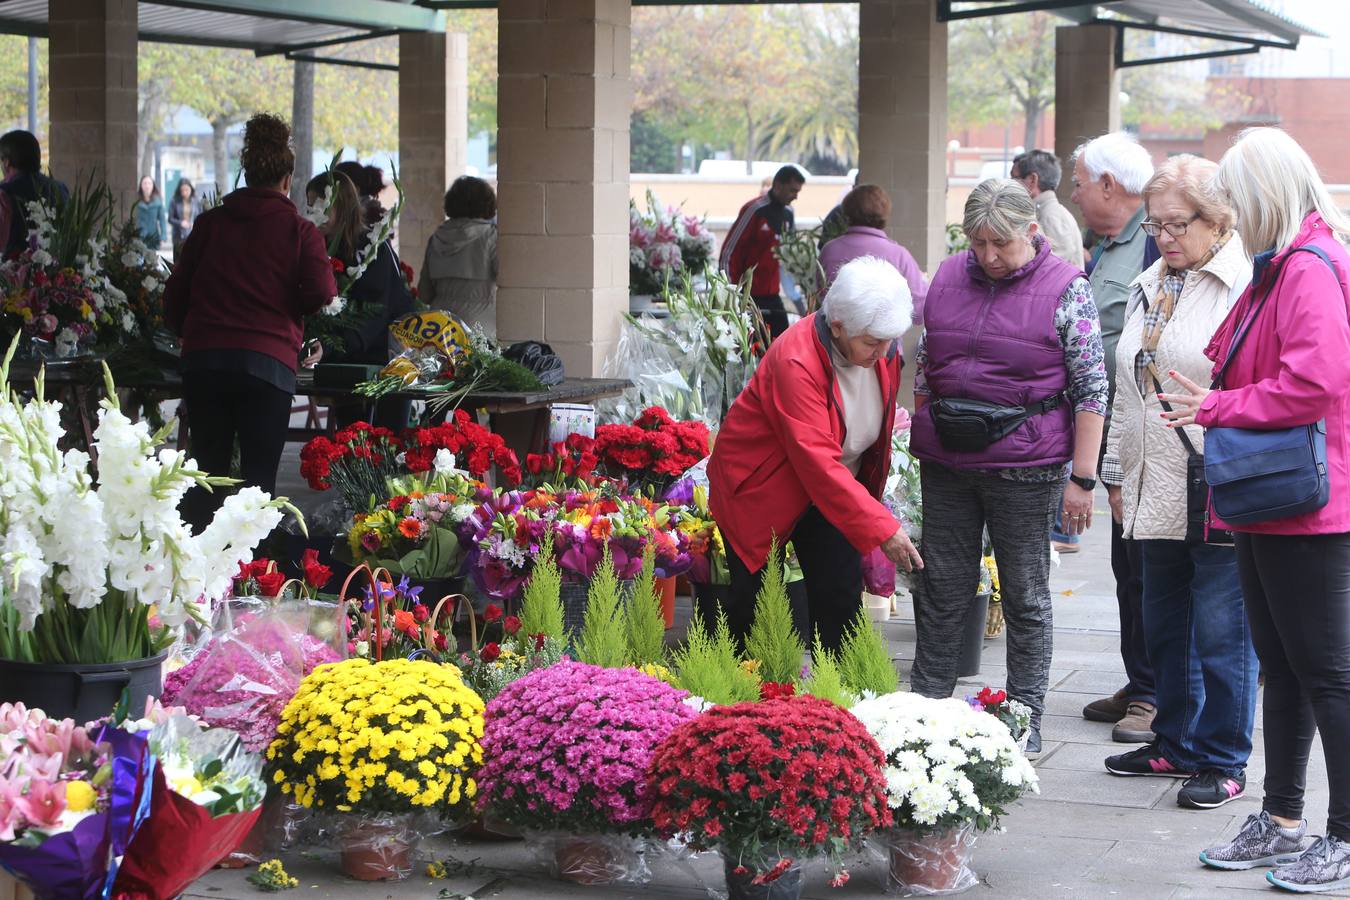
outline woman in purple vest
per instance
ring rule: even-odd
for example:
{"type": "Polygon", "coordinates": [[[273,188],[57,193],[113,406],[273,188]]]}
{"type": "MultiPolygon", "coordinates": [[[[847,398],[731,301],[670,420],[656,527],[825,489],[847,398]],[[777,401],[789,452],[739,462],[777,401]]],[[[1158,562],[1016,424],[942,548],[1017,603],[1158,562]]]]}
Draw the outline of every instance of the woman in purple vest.
{"type": "Polygon", "coordinates": [[[819,261],[824,272],[826,289],[832,284],[839,270],[847,263],[855,259],[870,256],[886,261],[899,271],[909,286],[913,303],[913,323],[921,324],[923,304],[928,290],[928,285],[917,263],[909,251],[888,237],[885,229],[893,206],[885,191],[877,185],[865,184],[854,188],[845,196],[840,207],[848,226],[846,231],[828,242],[821,250],[819,261]]]}
{"type": "Polygon", "coordinates": [[[1049,589],[1049,534],[1062,493],[1064,527],[1075,535],[1089,527],[1108,388],[1098,316],[1087,279],[1079,269],[1053,255],[1048,242],[1038,234],[1035,203],[1022,185],[1009,179],[989,179],[976,187],[965,205],[963,227],[971,248],[945,260],[930,284],[917,360],[912,450],[920,460],[924,515],[923,551],[926,564],[915,597],[918,646],[911,679],[914,692],[933,697],[949,697],[955,689],[961,636],[977,591],[982,532],[987,527],[998,562],[1008,638],[1006,692],[1033,709],[1027,755],[1040,754],[1040,728],[1052,652],[1052,619],[1049,589]]]}

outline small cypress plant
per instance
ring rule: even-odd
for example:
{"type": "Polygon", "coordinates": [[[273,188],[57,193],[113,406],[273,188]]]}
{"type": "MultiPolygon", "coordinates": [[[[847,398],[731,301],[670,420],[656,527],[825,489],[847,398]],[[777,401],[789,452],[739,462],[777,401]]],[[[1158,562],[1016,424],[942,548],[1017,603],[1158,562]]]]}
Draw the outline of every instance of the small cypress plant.
{"type": "Polygon", "coordinates": [[[541,633],[564,644],[569,640],[564,624],[564,609],[561,598],[561,574],[554,557],[552,548],[548,542],[544,542],[524,591],[520,614],[521,633],[527,636],[541,633]]]}
{"type": "Polygon", "coordinates": [[[847,709],[853,705],[857,698],[846,687],[840,672],[838,660],[835,655],[822,647],[818,629],[814,638],[809,674],[801,686],[801,693],[807,694],[831,701],[847,709]]]}
{"type": "Polygon", "coordinates": [[[578,661],[606,668],[619,668],[624,666],[627,646],[625,634],[625,611],[608,541],[601,560],[591,580],[581,634],[576,643],[578,661]]]}
{"type": "Polygon", "coordinates": [[[861,695],[866,691],[876,695],[890,693],[899,689],[899,676],[890,658],[889,648],[885,637],[876,629],[868,618],[865,609],[860,609],[845,633],[838,656],[838,665],[845,687],[854,694],[861,695]]]}
{"type": "Polygon", "coordinates": [[[654,547],[649,543],[644,551],[643,566],[635,582],[633,594],[627,606],[626,631],[628,664],[635,667],[650,664],[662,664],[665,657],[665,622],[656,588],[654,547]]]}
{"type": "Polygon", "coordinates": [[[771,545],[760,588],[756,598],[753,624],[746,640],[746,656],[759,662],[759,674],[764,681],[788,684],[798,681],[805,647],[793,624],[790,601],[787,594],[784,567],[781,551],[775,538],[771,545]]]}
{"type": "Polygon", "coordinates": [[[688,631],[685,643],[672,653],[672,663],[676,677],[676,685],[694,695],[715,704],[724,705],[757,700],[759,696],[759,679],[750,671],[742,666],[724,613],[719,612],[714,631],[710,635],[700,613],[695,612],[688,631]]]}

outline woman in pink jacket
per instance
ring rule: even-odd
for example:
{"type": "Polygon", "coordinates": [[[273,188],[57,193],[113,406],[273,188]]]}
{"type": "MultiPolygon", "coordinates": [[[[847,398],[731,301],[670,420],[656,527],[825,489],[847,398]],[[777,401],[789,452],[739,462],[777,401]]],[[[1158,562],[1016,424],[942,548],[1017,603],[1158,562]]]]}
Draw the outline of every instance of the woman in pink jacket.
{"type": "Polygon", "coordinates": [[[1216,184],[1230,197],[1245,244],[1255,252],[1253,280],[1215,336],[1206,353],[1218,362],[1226,358],[1236,330],[1269,291],[1218,390],[1207,390],[1172,374],[1190,393],[1163,396],[1174,404],[1173,423],[1254,429],[1282,429],[1325,420],[1330,499],[1322,508],[1292,517],[1235,527],[1239,570],[1253,642],[1265,674],[1264,729],[1267,772],[1263,807],[1229,843],[1204,850],[1200,861],[1222,870],[1278,865],[1266,878],[1275,886],[1300,893],[1350,889],[1350,621],[1350,377],[1350,256],[1338,239],[1350,238],[1350,222],[1339,212],[1305,151],[1278,128],[1250,128],[1222,158],[1216,184]],[[1326,837],[1310,840],[1303,814],[1306,767],[1314,735],[1320,729],[1327,762],[1330,799],[1326,837]],[[1331,268],[1314,253],[1293,251],[1304,246],[1320,248],[1331,260],[1331,268]]]}

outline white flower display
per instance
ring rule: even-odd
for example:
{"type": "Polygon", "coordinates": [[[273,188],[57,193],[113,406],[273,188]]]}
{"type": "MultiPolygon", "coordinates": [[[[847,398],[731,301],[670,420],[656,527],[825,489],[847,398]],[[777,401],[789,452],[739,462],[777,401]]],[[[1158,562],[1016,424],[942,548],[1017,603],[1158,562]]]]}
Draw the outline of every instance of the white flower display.
{"type": "MultiPolygon", "coordinates": [[[[117,406],[115,389],[105,367],[106,397],[101,403],[92,447],[98,462],[95,470],[89,454],[76,450],[61,451],[60,403],[45,399],[40,375],[35,398],[27,402],[7,386],[0,398],[0,586],[0,610],[12,605],[21,631],[32,631],[42,616],[64,606],[84,611],[105,604],[123,604],[127,611],[154,604],[163,623],[172,627],[200,614],[201,604],[224,594],[240,560],[250,558],[256,545],[282,520],[282,509],[292,509],[283,497],[275,499],[254,487],[229,496],[211,524],[195,537],[177,511],[184,493],[195,484],[219,488],[235,483],[230,479],[208,477],[181,451],[160,447],[172,424],[152,435],[145,422],[132,422],[117,406]]],[[[0,380],[6,379],[17,340],[0,368],[0,380]]]]}
{"type": "Polygon", "coordinates": [[[346,306],[346,302],[344,298],[340,296],[334,296],[327,305],[321,308],[321,312],[326,315],[336,316],[342,313],[346,306]]]}
{"type": "Polygon", "coordinates": [[[895,692],[859,702],[851,710],[877,741],[886,757],[884,771],[889,801],[898,828],[937,829],[972,823],[981,830],[994,826],[1007,805],[1027,790],[1038,791],[1038,778],[1005,725],[994,716],[958,699],[932,699],[908,692],[895,692]]]}

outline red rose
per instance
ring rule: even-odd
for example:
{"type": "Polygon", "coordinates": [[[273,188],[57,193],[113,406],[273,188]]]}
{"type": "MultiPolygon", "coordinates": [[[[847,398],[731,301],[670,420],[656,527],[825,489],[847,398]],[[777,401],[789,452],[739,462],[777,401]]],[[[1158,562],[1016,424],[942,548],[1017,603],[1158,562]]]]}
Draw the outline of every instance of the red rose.
{"type": "Polygon", "coordinates": [[[412,609],[413,618],[418,623],[424,623],[430,618],[430,613],[425,605],[420,603],[414,605],[412,609]]]}
{"type": "Polygon", "coordinates": [[[436,650],[442,652],[446,650],[448,644],[445,634],[436,631],[434,639],[434,645],[436,650]]]}
{"type": "Polygon", "coordinates": [[[495,604],[489,604],[484,611],[484,621],[488,623],[494,623],[502,619],[503,615],[503,610],[495,604]]]}
{"type": "Polygon", "coordinates": [[[480,653],[480,657],[484,663],[490,663],[496,660],[500,655],[500,647],[496,642],[492,642],[484,646],[480,653]]]}
{"type": "Polygon", "coordinates": [[[340,259],[335,257],[330,257],[330,264],[334,273],[341,273],[345,272],[346,267],[344,262],[340,259]]]}
{"type": "Polygon", "coordinates": [[[304,579],[307,585],[316,590],[323,588],[333,577],[331,568],[313,561],[306,560],[304,564],[304,579]]]}
{"type": "Polygon", "coordinates": [[[509,635],[515,635],[521,629],[521,620],[515,616],[506,616],[503,621],[503,628],[505,633],[509,635]]]}
{"type": "Polygon", "coordinates": [[[282,573],[278,572],[273,572],[256,575],[255,578],[263,597],[271,598],[278,596],[282,587],[286,580],[286,576],[282,573]]]}
{"type": "Polygon", "coordinates": [[[250,574],[255,578],[268,572],[269,568],[272,568],[272,563],[270,559],[263,558],[251,561],[248,565],[250,574]]]}

